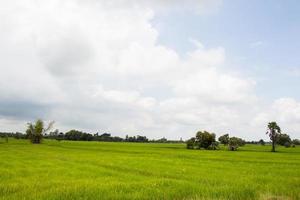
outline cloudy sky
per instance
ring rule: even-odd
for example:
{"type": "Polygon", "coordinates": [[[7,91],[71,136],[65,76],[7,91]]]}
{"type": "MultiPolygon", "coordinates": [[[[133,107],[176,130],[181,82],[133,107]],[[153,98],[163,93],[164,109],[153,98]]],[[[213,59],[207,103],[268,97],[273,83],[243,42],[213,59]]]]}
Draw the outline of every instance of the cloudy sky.
{"type": "Polygon", "coordinates": [[[0,0],[0,131],[24,131],[26,123],[39,118],[56,121],[55,127],[64,132],[72,128],[90,132],[108,132],[119,136],[140,134],[152,138],[166,137],[171,139],[188,138],[192,136],[199,130],[206,130],[214,132],[218,135],[228,133],[248,139],[268,139],[265,134],[267,122],[276,120],[283,130],[294,138],[300,136],[300,41],[300,3],[296,0],[264,0],[189,0],[185,1],[173,0],[53,0],[49,1],[35,0],[0,0]]]}

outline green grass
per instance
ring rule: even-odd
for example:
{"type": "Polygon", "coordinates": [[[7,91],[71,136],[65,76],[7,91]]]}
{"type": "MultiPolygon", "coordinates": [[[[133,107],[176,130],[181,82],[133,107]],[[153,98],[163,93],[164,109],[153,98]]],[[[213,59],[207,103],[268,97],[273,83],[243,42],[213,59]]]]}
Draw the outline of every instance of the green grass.
{"type": "Polygon", "coordinates": [[[25,140],[10,140],[8,144],[0,140],[0,199],[22,200],[29,199],[118,199],[184,199],[188,200],[205,199],[212,199],[245,200],[249,199],[284,200],[300,199],[300,147],[292,148],[279,147],[276,153],[269,152],[271,146],[247,145],[235,152],[224,150],[215,151],[201,150],[186,150],[184,144],[147,144],[123,143],[53,141],[49,140],[39,145],[33,145],[25,140]]]}

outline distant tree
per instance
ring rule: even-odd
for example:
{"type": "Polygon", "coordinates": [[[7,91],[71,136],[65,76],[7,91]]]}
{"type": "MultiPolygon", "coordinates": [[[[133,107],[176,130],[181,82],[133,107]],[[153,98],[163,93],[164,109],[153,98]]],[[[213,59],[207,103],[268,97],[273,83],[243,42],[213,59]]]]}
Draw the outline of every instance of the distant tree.
{"type": "Polygon", "coordinates": [[[145,136],[143,136],[137,135],[136,140],[136,142],[148,142],[148,138],[145,136]]]}
{"type": "Polygon", "coordinates": [[[258,142],[259,144],[264,146],[265,145],[265,141],[262,139],[261,138],[258,142]]]}
{"type": "Polygon", "coordinates": [[[61,132],[57,135],[56,140],[59,141],[60,141],[64,139],[64,134],[65,133],[61,132]]]}
{"type": "Polygon", "coordinates": [[[300,140],[299,139],[295,139],[291,141],[293,142],[292,143],[295,145],[300,145],[300,140]]]}
{"type": "Polygon", "coordinates": [[[270,151],[275,152],[275,145],[279,134],[281,134],[281,130],[279,126],[278,126],[276,122],[272,122],[268,123],[268,131],[265,133],[269,135],[270,139],[272,142],[272,150],[270,151]]]}
{"type": "Polygon", "coordinates": [[[219,149],[219,144],[216,140],[215,142],[211,142],[213,143],[207,148],[211,150],[215,150],[219,149]]]}
{"type": "Polygon", "coordinates": [[[197,131],[195,142],[199,150],[200,148],[209,149],[213,144],[214,146],[216,141],[215,139],[215,135],[214,133],[210,133],[206,131],[201,132],[200,130],[198,133],[197,131]]]}
{"type": "Polygon", "coordinates": [[[71,130],[67,132],[66,132],[64,136],[64,139],[68,140],[83,141],[90,141],[94,139],[93,135],[89,133],[82,132],[82,131],[75,130],[71,130]]]}
{"type": "Polygon", "coordinates": [[[161,138],[157,140],[153,141],[155,142],[162,143],[165,143],[169,141],[167,139],[163,137],[164,138],[161,138]]]}
{"type": "Polygon", "coordinates": [[[291,144],[292,142],[292,141],[289,135],[287,134],[279,134],[277,140],[276,139],[276,144],[284,146],[288,146],[287,143],[291,144]]]}
{"type": "Polygon", "coordinates": [[[50,122],[46,128],[45,129],[44,122],[42,120],[38,119],[34,124],[29,122],[27,128],[26,133],[31,142],[35,144],[39,144],[40,143],[42,139],[44,134],[45,134],[53,127],[54,121],[50,122]]]}
{"type": "Polygon", "coordinates": [[[187,146],[187,149],[194,149],[195,147],[195,137],[190,138],[189,140],[187,140],[186,144],[187,144],[186,148],[187,146]]]}
{"type": "Polygon", "coordinates": [[[245,141],[243,139],[236,137],[231,137],[229,138],[229,142],[228,144],[229,150],[234,151],[238,149],[238,147],[243,146],[245,145],[245,141]]]}
{"type": "Polygon", "coordinates": [[[219,142],[224,145],[228,145],[229,141],[229,134],[225,134],[225,135],[220,136],[218,139],[219,142]]]}

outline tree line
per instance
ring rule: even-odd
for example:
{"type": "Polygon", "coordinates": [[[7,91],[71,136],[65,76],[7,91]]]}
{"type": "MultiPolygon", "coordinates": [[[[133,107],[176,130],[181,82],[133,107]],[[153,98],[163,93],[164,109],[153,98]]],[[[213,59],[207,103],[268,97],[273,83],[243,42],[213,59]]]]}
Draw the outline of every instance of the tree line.
{"type": "MultiPolygon", "coordinates": [[[[265,145],[266,143],[264,140],[260,139],[260,140],[256,142],[256,141],[247,142],[241,138],[237,137],[230,137],[229,134],[225,134],[219,137],[217,142],[216,138],[216,134],[208,132],[209,131],[198,131],[195,137],[193,137],[188,140],[187,139],[186,145],[187,149],[200,149],[215,150],[219,149],[219,144],[223,144],[224,146],[228,146],[228,150],[234,151],[248,143],[253,144],[258,144],[265,145]]],[[[281,133],[281,129],[277,124],[276,122],[270,122],[267,126],[267,131],[266,133],[269,137],[271,141],[270,143],[272,146],[271,152],[275,152],[275,149],[276,145],[279,145],[287,147],[295,147],[295,145],[300,145],[300,140],[296,139],[292,140],[289,135],[285,133],[281,133]]]]}
{"type": "MultiPolygon", "coordinates": [[[[128,136],[127,134],[125,138],[113,136],[109,133],[105,133],[101,134],[97,133],[93,134],[77,130],[71,130],[64,133],[59,131],[57,128],[55,131],[50,131],[53,127],[54,122],[51,122],[46,126],[42,120],[38,120],[34,123],[28,123],[27,126],[26,133],[24,134],[20,132],[0,132],[0,138],[5,138],[7,143],[9,137],[13,137],[17,139],[29,139],[32,143],[36,144],[41,143],[43,138],[50,139],[54,139],[59,141],[63,140],[84,141],[95,141],[118,142],[138,142],[145,143],[149,142],[158,143],[183,143],[182,139],[178,140],[167,140],[166,138],[156,139],[158,140],[153,139],[151,140],[144,136],[139,135],[135,136],[128,136]]],[[[233,136],[231,138],[228,133],[221,136],[216,141],[216,134],[205,131],[198,131],[195,136],[186,141],[186,145],[187,149],[202,149],[215,150],[220,149],[220,144],[227,146],[229,150],[234,151],[240,147],[246,144],[259,144],[264,145],[269,142],[263,140],[247,142],[241,138],[233,136]]],[[[267,126],[267,133],[271,142],[272,147],[271,151],[275,152],[276,145],[281,145],[287,147],[295,147],[295,145],[300,145],[300,140],[296,139],[292,140],[289,135],[285,133],[281,133],[281,129],[276,122],[270,122],[267,126]]]]}
{"type": "Polygon", "coordinates": [[[8,138],[11,137],[18,139],[29,139],[32,143],[36,144],[41,143],[42,139],[54,139],[58,141],[64,140],[81,141],[94,141],[117,142],[127,142],[150,143],[182,143],[185,141],[179,140],[169,140],[165,138],[155,139],[149,139],[145,136],[140,135],[132,136],[128,136],[127,134],[125,138],[113,136],[109,133],[105,133],[101,134],[97,133],[89,133],[77,130],[72,130],[65,132],[61,132],[57,129],[53,131],[50,131],[53,127],[54,122],[50,122],[47,126],[42,120],[38,120],[34,123],[28,123],[27,126],[26,133],[16,132],[15,133],[11,132],[0,132],[0,138],[6,138],[6,141],[8,141],[8,138]]]}

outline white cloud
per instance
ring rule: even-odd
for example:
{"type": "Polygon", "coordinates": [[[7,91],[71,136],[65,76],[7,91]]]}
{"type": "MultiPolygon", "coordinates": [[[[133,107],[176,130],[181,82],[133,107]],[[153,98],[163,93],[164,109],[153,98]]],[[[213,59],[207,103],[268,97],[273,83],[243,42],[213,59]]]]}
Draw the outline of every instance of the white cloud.
{"type": "Polygon", "coordinates": [[[281,99],[276,99],[273,103],[262,112],[261,112],[254,118],[253,125],[260,127],[266,126],[267,123],[271,121],[275,121],[281,126],[282,130],[284,133],[288,133],[290,135],[294,138],[299,137],[300,123],[300,102],[299,102],[292,98],[279,98],[281,99]]]}
{"type": "Polygon", "coordinates": [[[175,10],[179,8],[200,13],[217,8],[222,1],[186,1],[183,6],[182,1],[97,1],[93,0],[85,1],[28,1],[0,1],[0,95],[0,104],[6,106],[0,109],[0,126],[13,130],[22,130],[25,121],[40,117],[55,120],[57,128],[63,129],[76,128],[88,131],[106,131],[118,134],[144,134],[150,137],[187,138],[193,135],[196,130],[205,129],[221,133],[227,132],[249,138],[257,137],[249,134],[256,129],[249,127],[249,122],[257,113],[260,107],[254,91],[255,83],[252,79],[231,73],[224,67],[226,60],[226,53],[224,47],[206,48],[196,40],[191,41],[196,44],[196,50],[189,52],[182,58],[176,51],[157,43],[159,32],[152,26],[151,21],[157,12],[175,10]]]}

